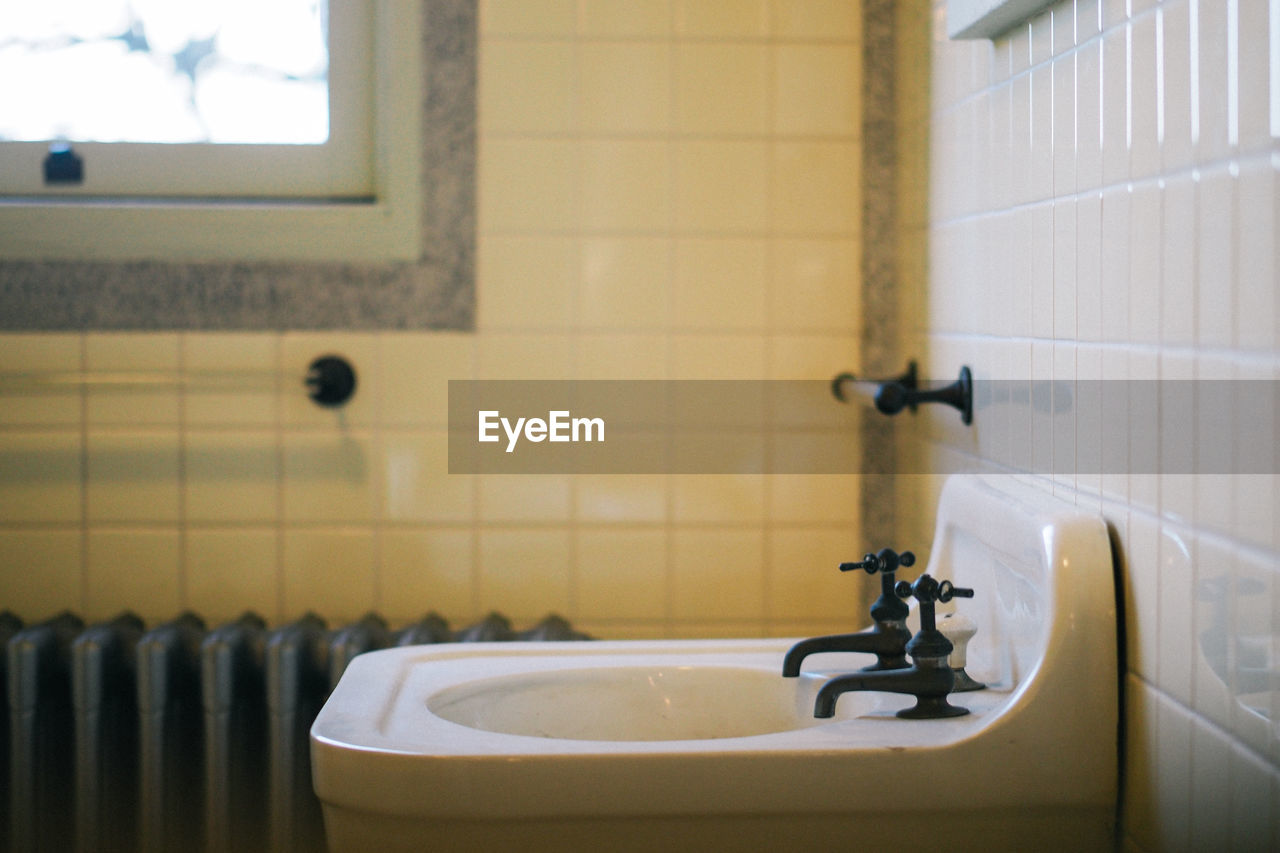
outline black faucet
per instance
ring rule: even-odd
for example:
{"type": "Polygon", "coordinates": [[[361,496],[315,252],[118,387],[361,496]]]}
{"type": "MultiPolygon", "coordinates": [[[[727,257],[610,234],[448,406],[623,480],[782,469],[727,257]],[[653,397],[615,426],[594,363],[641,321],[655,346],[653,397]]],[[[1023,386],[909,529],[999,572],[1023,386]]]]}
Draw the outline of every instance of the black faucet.
{"type": "Polygon", "coordinates": [[[896,597],[905,598],[914,595],[920,603],[921,630],[907,643],[906,652],[912,659],[912,665],[906,669],[876,672],[861,672],[832,678],[820,689],[815,702],[815,718],[832,718],[839,695],[851,691],[879,691],[915,695],[916,706],[896,712],[898,717],[912,719],[927,719],[968,715],[968,709],[948,704],[947,695],[953,691],[955,675],[947,660],[954,646],[935,626],[935,601],[948,602],[954,597],[973,597],[973,590],[955,587],[950,581],[939,582],[927,574],[923,574],[912,585],[905,581],[899,582],[894,589],[896,597]]]}
{"type": "Polygon", "coordinates": [[[863,569],[869,574],[881,574],[881,594],[873,604],[870,611],[874,624],[870,630],[853,634],[830,635],[803,640],[795,644],[784,656],[782,676],[795,677],[799,675],[802,660],[810,654],[825,652],[862,652],[876,654],[877,661],[862,671],[869,672],[907,668],[906,649],[912,635],[906,625],[909,607],[895,595],[895,573],[898,566],[909,567],[915,563],[915,555],[907,550],[900,554],[886,547],[877,554],[867,553],[862,561],[841,563],[839,567],[842,572],[863,569]]]}

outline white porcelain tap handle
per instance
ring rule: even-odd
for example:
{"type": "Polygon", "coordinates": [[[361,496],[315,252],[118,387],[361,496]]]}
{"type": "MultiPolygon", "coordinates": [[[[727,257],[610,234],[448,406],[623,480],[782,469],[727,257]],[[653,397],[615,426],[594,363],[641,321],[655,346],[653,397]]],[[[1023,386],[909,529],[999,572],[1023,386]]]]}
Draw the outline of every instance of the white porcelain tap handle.
{"type": "Polygon", "coordinates": [[[949,658],[950,666],[954,669],[963,669],[966,664],[966,650],[968,641],[976,634],[977,628],[973,620],[961,613],[955,612],[941,615],[937,627],[952,644],[954,648],[949,658]]]}

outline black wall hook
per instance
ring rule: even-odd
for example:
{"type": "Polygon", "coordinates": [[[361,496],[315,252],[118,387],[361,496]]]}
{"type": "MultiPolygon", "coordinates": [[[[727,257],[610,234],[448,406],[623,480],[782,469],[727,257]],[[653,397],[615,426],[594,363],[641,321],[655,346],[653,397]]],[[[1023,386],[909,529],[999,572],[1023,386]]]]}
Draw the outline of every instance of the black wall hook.
{"type": "Polygon", "coordinates": [[[843,373],[835,377],[832,388],[834,395],[843,402],[849,402],[846,390],[849,386],[857,387],[862,386],[865,392],[872,395],[876,409],[886,415],[895,415],[905,408],[915,411],[918,405],[928,403],[943,403],[958,409],[964,425],[971,425],[973,414],[973,382],[969,366],[961,367],[959,378],[953,383],[944,387],[930,390],[922,390],[918,387],[917,364],[912,360],[903,375],[895,379],[872,383],[856,379],[853,374],[843,373]],[[869,385],[876,386],[873,391],[865,387],[869,385]]]}
{"type": "Polygon", "coordinates": [[[328,355],[315,359],[309,366],[304,382],[308,390],[308,396],[319,405],[327,407],[338,407],[344,405],[354,394],[356,386],[356,375],[354,369],[348,361],[340,356],[328,355]]]}

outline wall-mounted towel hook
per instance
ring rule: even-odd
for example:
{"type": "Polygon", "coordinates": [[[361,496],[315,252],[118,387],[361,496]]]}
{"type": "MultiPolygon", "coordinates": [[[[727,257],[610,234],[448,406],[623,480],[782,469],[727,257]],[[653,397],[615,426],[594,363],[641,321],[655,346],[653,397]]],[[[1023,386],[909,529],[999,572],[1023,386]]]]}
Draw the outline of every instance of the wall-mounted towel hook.
{"type": "Polygon", "coordinates": [[[849,391],[866,395],[874,396],[884,384],[895,383],[910,390],[918,389],[917,368],[916,362],[912,359],[904,372],[900,376],[889,379],[873,380],[858,379],[854,374],[847,372],[838,374],[832,381],[832,392],[835,397],[842,402],[850,402],[849,391]]]}
{"type": "Polygon", "coordinates": [[[972,375],[968,366],[962,366],[958,380],[944,387],[928,390],[919,390],[915,362],[911,361],[904,375],[896,379],[874,383],[856,379],[852,374],[842,373],[833,379],[833,392],[838,399],[848,402],[846,392],[850,386],[855,390],[872,397],[877,410],[887,415],[894,415],[909,407],[914,412],[918,405],[926,403],[944,403],[957,409],[965,426],[972,424],[973,402],[973,390],[972,375]]]}

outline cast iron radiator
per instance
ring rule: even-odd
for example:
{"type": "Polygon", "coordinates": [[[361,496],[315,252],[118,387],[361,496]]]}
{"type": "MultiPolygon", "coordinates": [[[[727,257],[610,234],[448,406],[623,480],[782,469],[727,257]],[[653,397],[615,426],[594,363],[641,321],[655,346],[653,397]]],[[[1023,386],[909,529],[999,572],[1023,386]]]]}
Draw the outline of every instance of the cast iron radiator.
{"type": "Polygon", "coordinates": [[[0,850],[25,851],[314,851],[324,849],[320,807],[311,787],[308,733],[315,716],[353,656],[373,649],[419,643],[587,639],[553,614],[525,632],[516,632],[499,613],[457,632],[435,614],[395,631],[377,614],[332,630],[315,614],[272,630],[254,613],[211,628],[192,612],[149,629],[131,612],[89,627],[70,612],[28,627],[10,613],[0,611],[0,732],[0,778],[9,780],[0,799],[0,850]]]}

